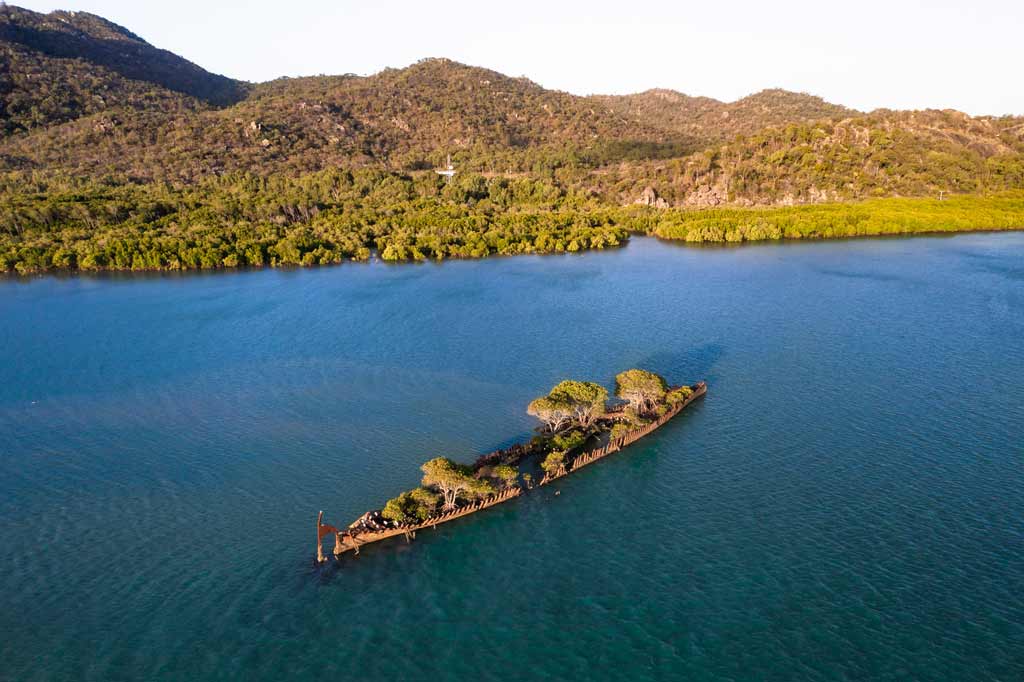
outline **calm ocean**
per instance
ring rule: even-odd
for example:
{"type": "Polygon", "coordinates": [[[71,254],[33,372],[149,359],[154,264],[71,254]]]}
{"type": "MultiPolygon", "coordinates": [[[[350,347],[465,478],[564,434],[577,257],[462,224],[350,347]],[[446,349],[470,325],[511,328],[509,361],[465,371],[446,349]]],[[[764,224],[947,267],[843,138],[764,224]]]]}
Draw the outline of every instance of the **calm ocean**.
{"type": "Polygon", "coordinates": [[[305,270],[0,280],[0,679],[5,680],[672,680],[1024,680],[1024,233],[699,248],[636,238],[623,249],[589,254],[391,266],[378,263],[305,270]],[[526,403],[564,377],[610,383],[617,372],[637,365],[679,382],[707,379],[709,395],[644,441],[545,490],[404,542],[378,546],[320,570],[311,565],[316,512],[341,525],[418,481],[419,463],[441,454],[464,460],[530,435],[526,403]]]}

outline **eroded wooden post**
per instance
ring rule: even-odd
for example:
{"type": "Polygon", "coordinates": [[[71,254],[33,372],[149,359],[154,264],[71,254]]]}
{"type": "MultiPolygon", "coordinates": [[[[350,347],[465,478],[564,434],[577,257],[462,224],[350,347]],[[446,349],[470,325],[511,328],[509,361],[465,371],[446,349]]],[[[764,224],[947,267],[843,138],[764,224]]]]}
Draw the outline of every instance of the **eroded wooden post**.
{"type": "Polygon", "coordinates": [[[322,540],[321,529],[322,525],[323,511],[321,510],[318,515],[316,526],[316,559],[318,564],[323,564],[326,560],[322,550],[322,540]]]}

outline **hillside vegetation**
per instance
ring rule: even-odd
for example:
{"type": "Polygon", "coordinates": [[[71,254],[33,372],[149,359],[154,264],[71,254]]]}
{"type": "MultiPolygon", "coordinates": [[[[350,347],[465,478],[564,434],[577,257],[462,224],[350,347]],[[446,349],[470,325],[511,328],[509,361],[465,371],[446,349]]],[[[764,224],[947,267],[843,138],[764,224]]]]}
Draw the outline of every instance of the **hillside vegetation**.
{"type": "MultiPolygon", "coordinates": [[[[661,89],[625,96],[576,96],[481,68],[436,58],[369,76],[317,76],[251,84],[212,74],[102,18],[84,13],[37,13],[5,5],[0,14],[0,268],[25,272],[55,268],[146,269],[325,263],[367,258],[373,248],[390,260],[597,249],[621,243],[632,229],[689,239],[694,221],[718,221],[723,234],[746,237],[729,212],[688,213],[682,209],[792,206],[892,198],[979,195],[977,209],[1024,189],[1024,118],[971,117],[954,111],[859,112],[804,94],[769,89],[731,103],[661,89]],[[459,172],[449,186],[432,172],[450,154],[459,172]]],[[[945,202],[933,209],[914,203],[914,229],[937,229],[961,203],[945,202]]],[[[1017,209],[1000,202],[1001,225],[1014,223],[1017,209]]],[[[870,201],[855,210],[882,214],[881,204],[870,201]]],[[[783,211],[773,215],[826,215],[783,211]]],[[[953,223],[970,227],[961,215],[953,223]]]]}
{"type": "Polygon", "coordinates": [[[805,205],[792,207],[713,209],[660,212],[646,221],[646,230],[659,237],[701,243],[727,243],[788,239],[842,238],[923,233],[1012,230],[1024,228],[1024,191],[986,197],[964,196],[944,200],[930,199],[890,199],[838,204],[805,205]]]}
{"type": "Polygon", "coordinates": [[[4,233],[0,234],[0,269],[26,273],[60,269],[103,270],[171,270],[252,266],[314,265],[367,260],[375,248],[384,260],[416,260],[566,252],[614,247],[624,243],[632,231],[692,242],[732,242],[792,238],[844,237],[938,231],[1016,229],[1024,226],[1024,192],[948,199],[888,199],[854,203],[730,209],[659,209],[638,206],[613,207],[542,180],[465,176],[449,185],[432,173],[400,176],[366,168],[356,172],[329,170],[294,178],[275,176],[269,179],[249,174],[219,176],[194,185],[38,182],[28,194],[24,180],[0,188],[4,233]]]}
{"type": "Polygon", "coordinates": [[[153,47],[124,28],[91,14],[76,12],[55,12],[45,15],[6,5],[0,7],[0,92],[3,96],[2,118],[5,134],[43,127],[112,109],[124,108],[165,110],[169,107],[195,110],[198,106],[181,95],[211,104],[229,104],[244,98],[246,85],[225,77],[212,74],[176,55],[153,47]]]}
{"type": "Polygon", "coordinates": [[[671,90],[655,89],[638,94],[622,96],[593,96],[593,100],[608,108],[645,125],[654,127],[665,134],[682,136],[696,150],[727,141],[738,135],[749,135],[767,127],[795,123],[808,123],[824,119],[841,119],[861,113],[826,102],[819,97],[777,89],[765,90],[731,103],[726,103],[707,97],[694,97],[671,90]]]}

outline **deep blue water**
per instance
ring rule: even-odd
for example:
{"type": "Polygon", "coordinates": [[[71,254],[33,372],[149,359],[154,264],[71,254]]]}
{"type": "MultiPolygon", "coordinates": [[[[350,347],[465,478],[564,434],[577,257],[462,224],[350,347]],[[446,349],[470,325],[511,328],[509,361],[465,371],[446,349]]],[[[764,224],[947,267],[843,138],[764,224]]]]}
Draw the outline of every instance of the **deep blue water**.
{"type": "Polygon", "coordinates": [[[701,248],[634,239],[625,249],[573,256],[168,276],[83,277],[0,280],[0,680],[468,680],[1019,680],[1024,678],[1024,233],[701,248]],[[679,382],[708,379],[708,397],[643,442],[548,489],[420,536],[414,543],[379,546],[321,571],[311,566],[316,511],[342,524],[417,481],[420,462],[443,453],[463,460],[529,435],[528,400],[567,376],[610,383],[616,371],[646,367],[679,382]]]}

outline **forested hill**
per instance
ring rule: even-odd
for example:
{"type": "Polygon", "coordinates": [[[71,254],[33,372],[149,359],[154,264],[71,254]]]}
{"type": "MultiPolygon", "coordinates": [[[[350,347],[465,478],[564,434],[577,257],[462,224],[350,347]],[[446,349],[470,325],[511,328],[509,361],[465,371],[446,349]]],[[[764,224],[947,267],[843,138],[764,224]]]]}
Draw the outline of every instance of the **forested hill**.
{"type": "MultiPolygon", "coordinates": [[[[67,170],[85,174],[122,173],[138,178],[195,181],[208,174],[243,169],[262,173],[315,171],[331,167],[377,167],[400,171],[431,169],[452,153],[462,169],[488,171],[529,171],[539,164],[549,167],[579,162],[586,155],[588,164],[601,164],[607,159],[672,157],[683,152],[673,137],[580,97],[545,89],[530,81],[442,59],[427,59],[403,69],[388,69],[369,77],[327,76],[277,80],[253,86],[245,99],[226,107],[209,107],[193,99],[168,107],[169,91],[149,88],[154,106],[109,106],[76,119],[8,137],[0,143],[8,168],[27,170],[67,170]]],[[[128,81],[123,91],[133,97],[140,84],[128,81]]]]}
{"type": "Polygon", "coordinates": [[[245,84],[211,73],[168,51],[155,48],[128,30],[93,14],[61,11],[43,14],[5,5],[0,8],[0,89],[3,95],[3,117],[6,133],[55,124],[93,113],[127,105],[157,108],[166,107],[174,93],[217,105],[226,105],[242,99],[248,89],[245,84]]]}
{"type": "Polygon", "coordinates": [[[119,177],[139,182],[197,183],[212,175],[236,172],[297,175],[335,168],[372,168],[400,174],[429,172],[450,154],[461,172],[495,176],[538,178],[609,204],[697,205],[798,203],[880,196],[1007,189],[1019,186],[1024,119],[971,118],[955,112],[857,112],[806,94],[769,89],[731,103],[659,89],[628,96],[579,96],[543,88],[534,82],[443,59],[426,59],[403,69],[387,69],[371,76],[321,76],[248,84],[210,73],[98,16],[67,12],[43,14],[4,5],[0,10],[0,170],[90,178],[119,177]]]}
{"type": "Polygon", "coordinates": [[[621,184],[629,178],[641,178],[665,204],[683,206],[760,205],[786,205],[895,196],[937,197],[941,195],[992,192],[1024,187],[1024,120],[1017,118],[971,117],[956,111],[929,111],[907,112],[878,111],[850,118],[771,127],[679,159],[645,162],[607,172],[621,184]]]}
{"type": "Polygon", "coordinates": [[[579,96],[545,88],[531,81],[439,58],[367,76],[350,75],[285,78],[254,85],[215,75],[94,14],[63,12],[46,14],[0,5],[0,269],[30,272],[54,268],[147,269],[326,263],[368,257],[374,247],[387,259],[458,257],[587,249],[619,244],[632,229],[695,240],[766,238],[963,229],[969,212],[985,206],[989,216],[975,225],[1003,228],[1024,224],[1024,210],[1017,194],[960,204],[954,221],[952,204],[905,203],[890,212],[874,207],[870,216],[829,209],[830,228],[822,233],[811,224],[818,214],[799,213],[800,227],[781,226],[759,212],[730,214],[730,229],[719,229],[711,217],[682,218],[665,209],[727,206],[766,207],[883,198],[991,194],[1024,189],[1024,118],[970,117],[956,111],[858,112],[807,94],[769,89],[731,103],[661,89],[628,96],[579,96]],[[433,172],[450,155],[458,171],[450,185],[433,172]]]}
{"type": "Polygon", "coordinates": [[[592,96],[594,101],[648,126],[654,127],[666,134],[684,137],[694,147],[702,148],[729,140],[738,135],[752,134],[771,126],[811,122],[827,119],[839,120],[862,113],[845,107],[829,103],[819,97],[777,89],[764,90],[728,104],[709,97],[695,97],[671,90],[654,89],[637,94],[621,96],[592,96]]]}

